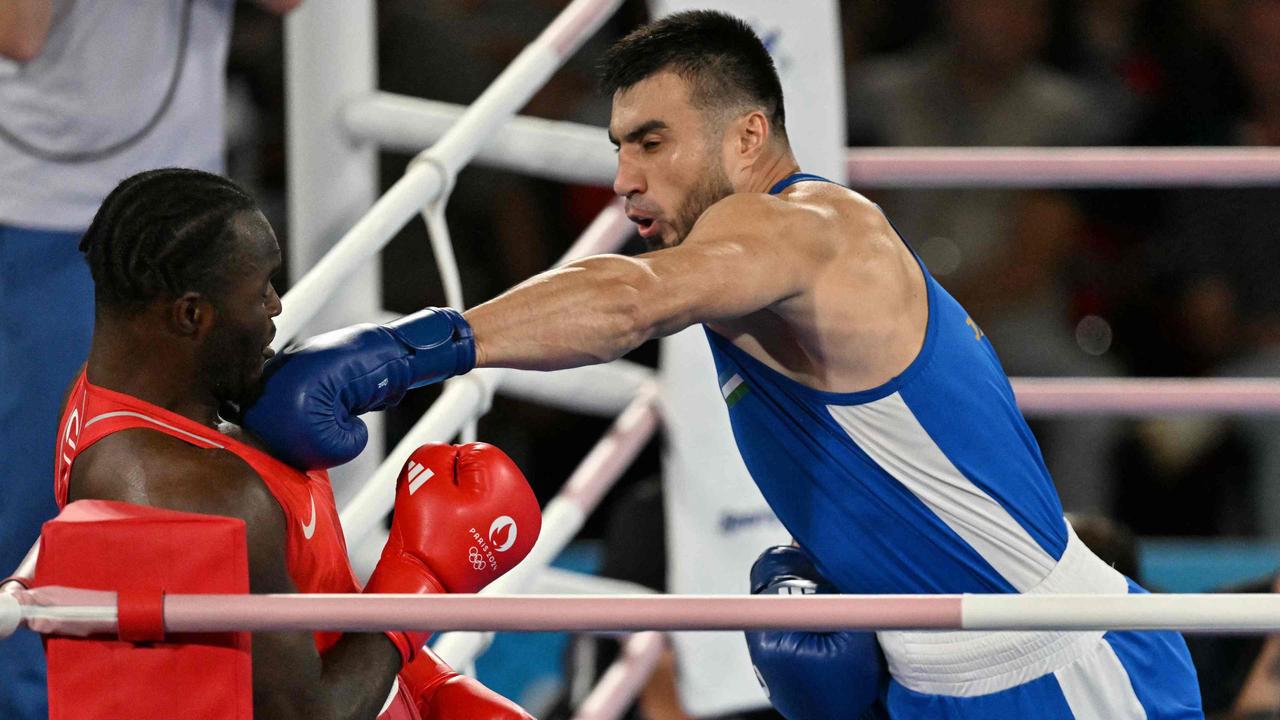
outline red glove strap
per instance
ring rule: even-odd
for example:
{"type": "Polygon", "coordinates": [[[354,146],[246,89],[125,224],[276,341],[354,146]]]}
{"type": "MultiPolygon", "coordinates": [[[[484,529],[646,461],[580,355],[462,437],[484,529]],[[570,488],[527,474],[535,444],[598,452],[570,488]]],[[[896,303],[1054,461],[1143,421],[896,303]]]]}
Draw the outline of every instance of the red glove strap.
{"type": "Polygon", "coordinates": [[[399,674],[400,681],[408,690],[416,705],[420,708],[424,707],[440,685],[446,681],[458,675],[453,669],[429,648],[424,648],[413,661],[402,668],[399,674]]]}
{"type": "Polygon", "coordinates": [[[155,591],[121,591],[117,593],[118,635],[121,640],[129,642],[154,642],[163,641],[165,634],[163,614],[164,600],[163,592],[155,591]]]}

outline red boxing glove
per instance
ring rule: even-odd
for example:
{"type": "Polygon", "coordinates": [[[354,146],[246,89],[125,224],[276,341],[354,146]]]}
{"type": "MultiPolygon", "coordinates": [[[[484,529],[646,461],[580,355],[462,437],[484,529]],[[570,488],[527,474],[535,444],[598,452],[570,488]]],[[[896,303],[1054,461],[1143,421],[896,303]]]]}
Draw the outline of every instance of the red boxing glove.
{"type": "Polygon", "coordinates": [[[428,648],[423,648],[415,660],[404,667],[399,676],[400,681],[415,704],[423,720],[533,720],[532,716],[513,702],[486,687],[477,680],[457,673],[428,648]]]}
{"type": "MultiPolygon", "coordinates": [[[[457,446],[434,443],[421,446],[412,454],[398,476],[392,528],[381,558],[364,590],[371,593],[475,593],[519,563],[530,552],[540,532],[541,514],[535,495],[518,468],[500,449],[480,442],[457,446]]],[[[408,663],[431,635],[427,631],[388,632],[408,663]]]]}

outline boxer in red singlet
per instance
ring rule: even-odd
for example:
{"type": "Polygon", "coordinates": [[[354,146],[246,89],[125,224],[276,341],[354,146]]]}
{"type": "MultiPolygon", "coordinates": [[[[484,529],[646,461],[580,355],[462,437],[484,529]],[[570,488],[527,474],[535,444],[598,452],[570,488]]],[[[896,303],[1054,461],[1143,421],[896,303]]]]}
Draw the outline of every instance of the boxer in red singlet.
{"type": "MultiPolygon", "coordinates": [[[[96,325],[88,361],[69,391],[59,432],[54,485],[59,506],[78,499],[104,499],[240,518],[246,523],[252,593],[361,592],[351,569],[330,483],[325,471],[302,472],[268,455],[249,433],[225,419],[257,392],[281,304],[270,280],[282,264],[274,233],[252,199],[227,179],[196,171],[171,169],[146,172],[123,181],[106,199],[81,243],[95,280],[96,325]]],[[[377,718],[401,672],[401,690],[381,718],[528,718],[520,708],[468,678],[458,676],[422,647],[423,633],[350,633],[258,632],[252,637],[253,705],[258,718],[377,718]]],[[[474,592],[529,552],[538,531],[537,504],[518,470],[494,447],[425,446],[412,456],[445,481],[399,488],[393,534],[366,592],[474,592]],[[449,521],[438,517],[445,511],[489,524],[494,516],[508,515],[522,531],[492,568],[476,569],[443,529],[449,521]],[[460,498],[453,489],[478,482],[497,490],[484,498],[460,498]]]]}

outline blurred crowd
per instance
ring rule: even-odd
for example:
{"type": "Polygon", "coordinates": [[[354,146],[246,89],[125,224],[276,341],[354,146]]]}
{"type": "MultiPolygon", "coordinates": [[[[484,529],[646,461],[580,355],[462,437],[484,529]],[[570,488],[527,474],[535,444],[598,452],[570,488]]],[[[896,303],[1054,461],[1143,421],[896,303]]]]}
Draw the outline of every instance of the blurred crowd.
{"type": "MultiPolygon", "coordinates": [[[[1280,0],[843,0],[842,9],[850,146],[1272,145],[1280,141],[1280,0]]],[[[903,236],[988,333],[1011,376],[1280,376],[1280,243],[1280,191],[1257,187],[1054,191],[1004,189],[863,191],[882,205],[903,236]]],[[[1207,416],[1132,420],[1098,417],[1033,424],[1067,509],[1116,516],[1142,535],[1280,535],[1280,426],[1273,420],[1207,416]]],[[[386,90],[459,103],[471,102],[565,2],[561,0],[383,0],[378,3],[380,86],[386,90]]],[[[476,303],[548,266],[607,201],[608,189],[570,186],[473,166],[462,173],[448,211],[469,299],[476,303]]],[[[233,115],[229,170],[274,207],[283,208],[283,134],[279,18],[243,3],[238,14],[229,66],[233,115]]],[[[599,423],[504,401],[485,422],[487,435],[509,449],[551,492],[602,428],[599,423]]],[[[606,125],[609,102],[594,89],[593,62],[607,43],[647,17],[644,3],[630,2],[523,111],[529,115],[606,125]]],[[[382,256],[388,306],[404,312],[443,299],[440,288],[421,282],[432,262],[422,227],[410,226],[382,256]]],[[[408,156],[384,154],[382,176],[388,185],[402,173],[408,156]]],[[[287,239],[282,210],[272,220],[287,239]]]]}
{"type": "MultiPolygon", "coordinates": [[[[946,0],[898,4],[847,2],[849,140],[852,145],[941,146],[1265,145],[1280,141],[1280,6],[1275,0],[1074,0],[946,0]]],[[[1272,240],[1280,210],[1276,188],[1085,191],[927,190],[872,194],[937,275],[989,334],[1011,376],[1208,376],[1277,374],[1276,350],[1280,300],[1271,276],[1280,266],[1280,250],[1272,240]]],[[[1103,418],[1035,423],[1037,433],[1067,509],[1114,515],[1144,535],[1280,534],[1280,435],[1274,422],[1208,416],[1126,422],[1103,418]]]]}

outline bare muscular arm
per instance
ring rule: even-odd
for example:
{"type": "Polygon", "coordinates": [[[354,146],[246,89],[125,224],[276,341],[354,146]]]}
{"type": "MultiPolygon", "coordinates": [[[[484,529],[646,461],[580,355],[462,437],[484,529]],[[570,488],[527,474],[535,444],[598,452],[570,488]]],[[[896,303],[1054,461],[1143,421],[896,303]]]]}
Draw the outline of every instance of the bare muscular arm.
{"type": "MultiPolygon", "coordinates": [[[[286,540],[285,515],[260,478],[246,463],[226,451],[198,449],[172,438],[147,430],[130,430],[112,435],[110,447],[101,442],[78,459],[71,483],[72,499],[100,498],[183,511],[237,517],[246,522],[249,556],[250,590],[255,593],[291,593],[298,592],[287,572],[285,556],[286,540]],[[121,474],[118,468],[132,468],[121,474]]],[[[310,632],[271,632],[252,635],[253,697],[255,717],[315,720],[332,718],[375,719],[388,694],[402,659],[392,643],[383,634],[347,634],[321,658],[310,632]]]]}
{"type": "Polygon", "coordinates": [[[707,210],[681,245],[632,258],[616,255],[593,256],[539,275],[464,314],[475,334],[478,366],[550,370],[614,360],[650,338],[668,335],[697,322],[739,317],[803,293],[836,251],[830,218],[813,208],[796,206],[765,194],[731,195],[707,210]]]}

